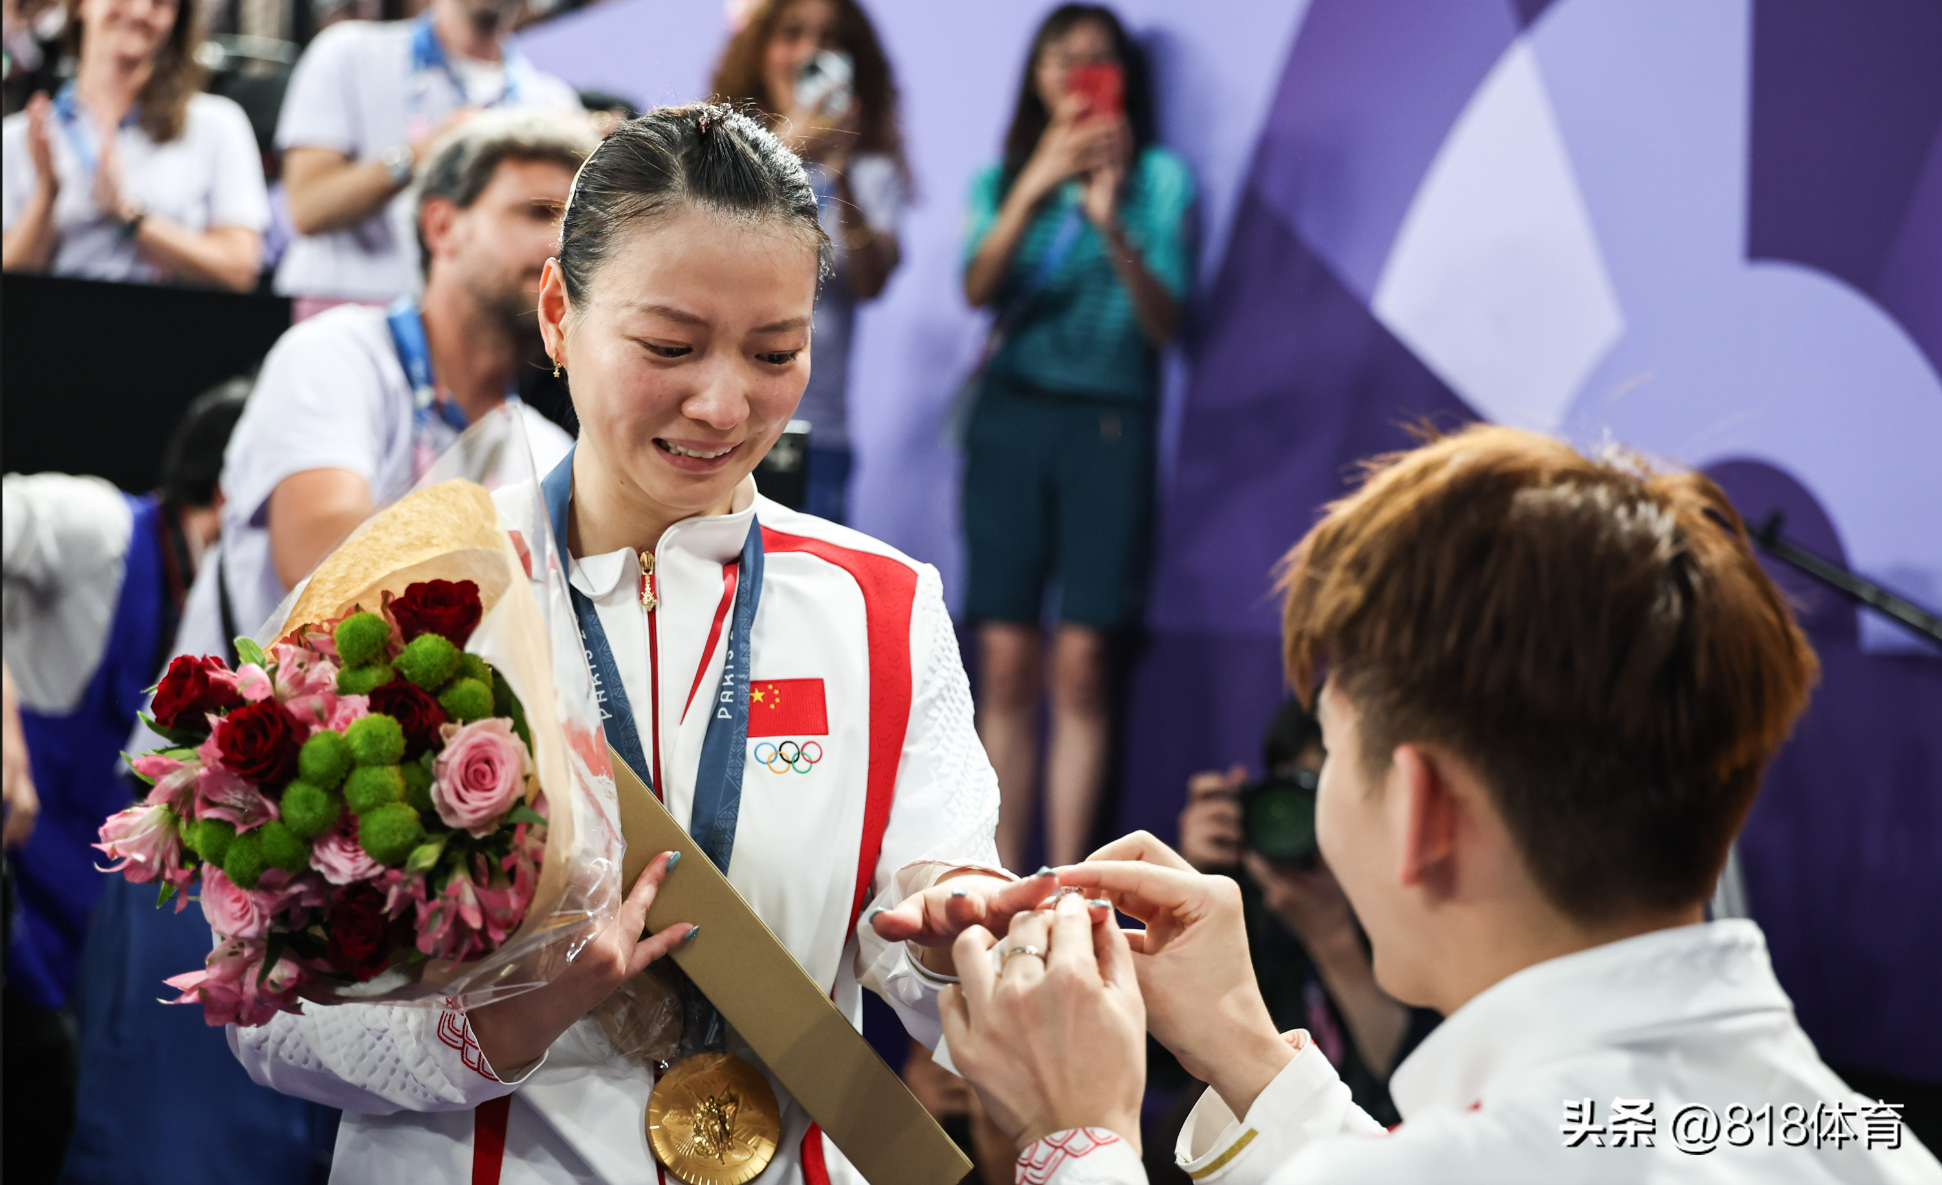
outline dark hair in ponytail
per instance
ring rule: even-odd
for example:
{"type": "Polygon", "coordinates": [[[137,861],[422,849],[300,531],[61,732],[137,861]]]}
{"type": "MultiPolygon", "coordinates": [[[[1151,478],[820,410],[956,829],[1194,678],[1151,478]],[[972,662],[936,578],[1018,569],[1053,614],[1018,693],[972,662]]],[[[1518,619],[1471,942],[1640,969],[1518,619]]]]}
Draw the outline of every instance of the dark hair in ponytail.
{"type": "Polygon", "coordinates": [[[575,180],[563,219],[558,259],[568,298],[576,306],[583,305],[595,272],[610,255],[626,227],[665,216],[690,206],[753,223],[777,223],[799,231],[817,249],[820,270],[826,271],[830,243],[819,221],[815,194],[799,159],[757,121],[724,104],[696,104],[659,108],[619,125],[588,157],[575,180]]]}

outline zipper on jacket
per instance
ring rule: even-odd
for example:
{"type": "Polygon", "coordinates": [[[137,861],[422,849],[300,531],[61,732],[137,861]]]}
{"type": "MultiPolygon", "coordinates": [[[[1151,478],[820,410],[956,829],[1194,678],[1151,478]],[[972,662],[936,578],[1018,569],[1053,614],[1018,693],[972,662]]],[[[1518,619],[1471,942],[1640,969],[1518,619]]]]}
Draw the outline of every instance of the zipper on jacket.
{"type": "Polygon", "coordinates": [[[654,552],[642,550],[639,554],[640,578],[639,599],[647,618],[650,667],[651,757],[653,785],[658,797],[665,801],[665,784],[662,779],[660,732],[661,715],[659,705],[658,633],[657,624],[659,601],[654,573],[655,563],[654,552]]]}

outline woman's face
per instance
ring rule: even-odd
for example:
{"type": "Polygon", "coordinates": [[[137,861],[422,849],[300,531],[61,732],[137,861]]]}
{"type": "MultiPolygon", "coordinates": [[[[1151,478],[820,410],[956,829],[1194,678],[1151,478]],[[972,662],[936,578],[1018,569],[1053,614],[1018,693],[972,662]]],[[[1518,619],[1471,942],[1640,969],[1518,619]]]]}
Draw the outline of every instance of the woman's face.
{"type": "Polygon", "coordinates": [[[1048,112],[1056,111],[1066,94],[1071,71],[1079,66],[1101,64],[1121,64],[1111,34],[1103,23],[1087,18],[1080,21],[1043,48],[1034,67],[1034,81],[1038,96],[1048,112]]]}
{"type": "Polygon", "coordinates": [[[839,12],[832,0],[792,0],[781,13],[764,51],[763,69],[771,103],[782,110],[791,107],[797,78],[803,67],[819,52],[842,50],[838,35],[839,12]]]}
{"type": "Polygon", "coordinates": [[[159,54],[174,27],[179,11],[178,0],[83,0],[80,11],[85,45],[91,50],[106,53],[115,58],[151,59],[159,54]]]}
{"type": "Polygon", "coordinates": [[[806,234],[778,223],[750,223],[690,208],[625,234],[594,275],[583,308],[569,308],[557,263],[549,263],[542,285],[539,315],[549,352],[567,369],[583,446],[591,449],[618,502],[646,504],[676,517],[725,511],[736,487],[775,442],[793,413],[810,376],[810,331],[820,259],[806,234]]]}

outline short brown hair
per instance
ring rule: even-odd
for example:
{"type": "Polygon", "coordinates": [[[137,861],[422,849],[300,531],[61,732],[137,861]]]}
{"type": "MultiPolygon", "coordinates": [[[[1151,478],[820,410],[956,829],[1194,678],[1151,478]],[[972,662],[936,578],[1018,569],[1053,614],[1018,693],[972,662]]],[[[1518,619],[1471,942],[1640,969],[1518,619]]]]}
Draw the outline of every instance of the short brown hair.
{"type": "Polygon", "coordinates": [[[1804,707],[1819,665],[1781,595],[1756,561],[1746,528],[1722,490],[1702,474],[1654,470],[1628,454],[1590,460],[1560,440],[1504,427],[1478,425],[1369,462],[1360,488],[1334,504],[1285,560],[1284,655],[1289,678],[1308,701],[1320,671],[1357,707],[1363,762],[1382,770],[1402,742],[1438,743],[1477,768],[1542,891],[1569,916],[1593,923],[1635,911],[1684,908],[1707,897],[1754,798],[1763,768],[1804,707]]]}

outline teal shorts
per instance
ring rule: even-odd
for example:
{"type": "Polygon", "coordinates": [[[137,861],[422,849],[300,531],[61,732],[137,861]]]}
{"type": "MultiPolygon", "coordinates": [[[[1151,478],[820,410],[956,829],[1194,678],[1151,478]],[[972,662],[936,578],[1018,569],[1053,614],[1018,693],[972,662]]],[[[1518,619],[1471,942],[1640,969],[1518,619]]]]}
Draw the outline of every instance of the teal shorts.
{"type": "Polygon", "coordinates": [[[987,379],[974,407],[966,433],[966,465],[962,509],[969,555],[967,614],[976,619],[1036,624],[1045,618],[1047,584],[1056,576],[1061,590],[1056,619],[1111,631],[1136,626],[1143,619],[1153,514],[1155,429],[1153,409],[1025,388],[987,379]]]}

